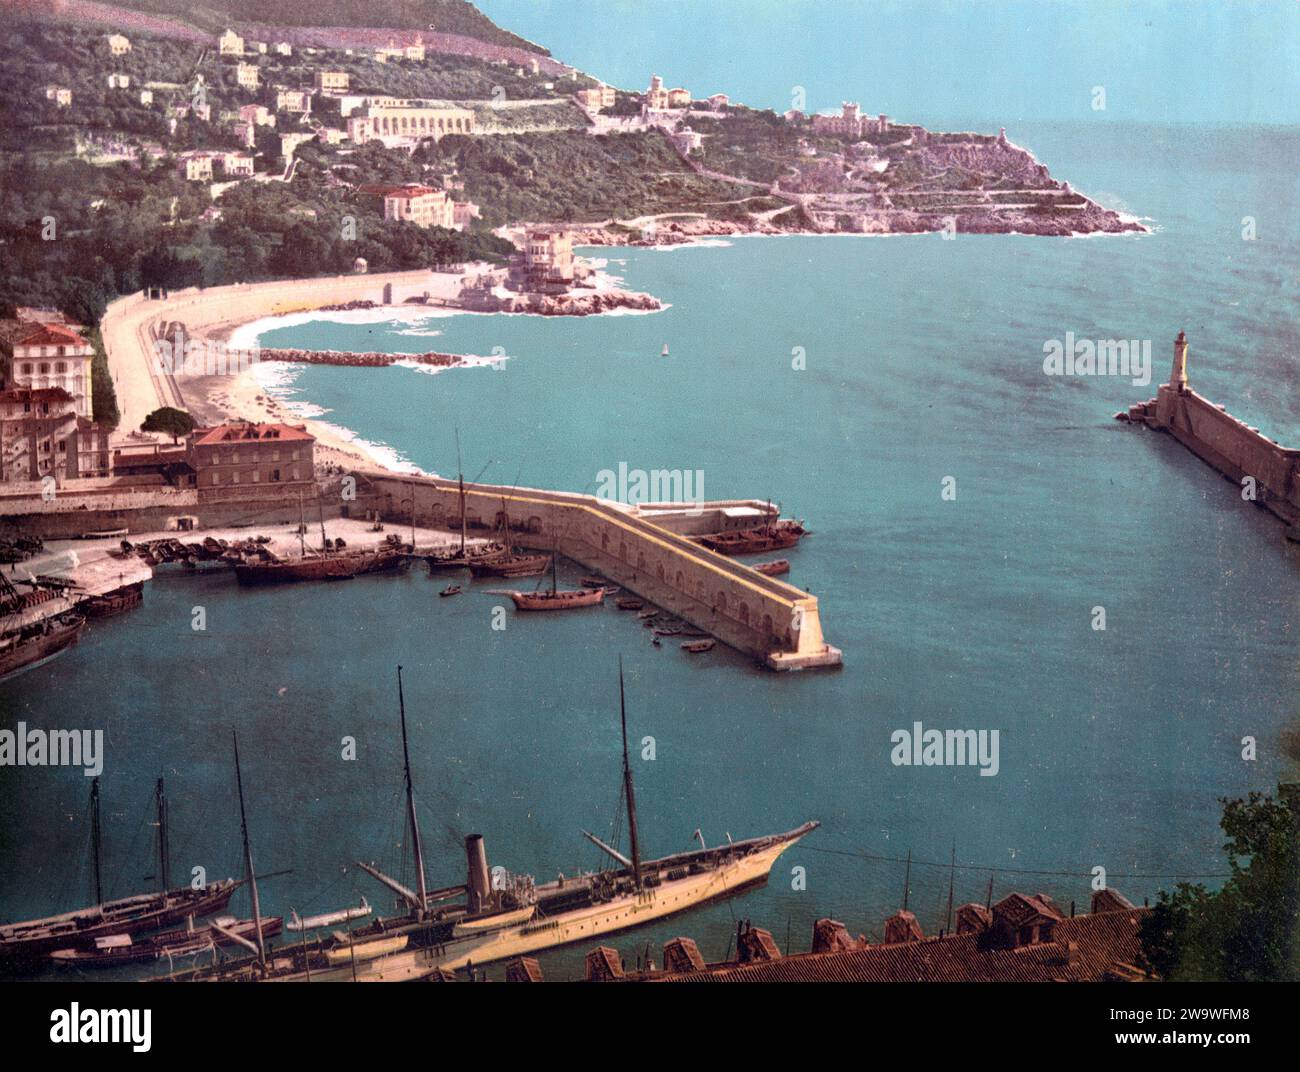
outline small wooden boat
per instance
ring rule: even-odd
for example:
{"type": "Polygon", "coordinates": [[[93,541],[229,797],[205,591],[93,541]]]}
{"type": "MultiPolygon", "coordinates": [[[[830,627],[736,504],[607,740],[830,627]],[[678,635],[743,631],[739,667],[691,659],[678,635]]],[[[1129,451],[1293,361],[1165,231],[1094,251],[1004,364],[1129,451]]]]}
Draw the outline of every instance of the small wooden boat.
{"type": "Polygon", "coordinates": [[[143,581],[132,584],[86,600],[81,607],[88,618],[97,619],[111,616],[139,606],[143,600],[143,581]]]}
{"type": "Polygon", "coordinates": [[[468,563],[468,567],[473,577],[495,577],[512,578],[541,575],[550,564],[551,556],[509,553],[493,556],[486,556],[478,560],[473,560],[468,563]]]}
{"type": "Polygon", "coordinates": [[[399,952],[405,949],[409,941],[409,934],[401,934],[368,941],[358,942],[350,941],[345,934],[335,934],[337,944],[324,951],[325,958],[332,965],[345,965],[354,959],[358,961],[369,960],[399,952]]]}
{"type": "Polygon", "coordinates": [[[797,522],[783,520],[762,528],[689,537],[694,541],[709,549],[722,554],[731,555],[756,554],[787,549],[796,545],[804,533],[803,527],[797,522]]]}
{"type": "Polygon", "coordinates": [[[583,587],[603,587],[607,589],[612,590],[617,587],[603,577],[596,575],[586,575],[581,578],[579,583],[583,587]]]}
{"type": "Polygon", "coordinates": [[[712,650],[716,644],[716,640],[712,639],[701,640],[688,642],[681,645],[682,650],[692,654],[697,654],[706,653],[712,650]]]}
{"type": "Polygon", "coordinates": [[[790,569],[790,564],[788,559],[777,559],[756,564],[752,567],[757,571],[768,576],[776,576],[788,573],[790,569]]]}
{"type": "Polygon", "coordinates": [[[303,932],[329,926],[333,926],[370,915],[373,910],[363,895],[359,906],[353,906],[333,912],[306,917],[301,917],[292,909],[290,919],[285,925],[286,929],[293,932],[303,932]]]}
{"type": "Polygon", "coordinates": [[[570,590],[554,590],[529,593],[514,591],[508,593],[518,611],[555,611],[600,605],[603,601],[605,594],[604,588],[584,589],[570,590]]]}
{"type": "Polygon", "coordinates": [[[623,598],[616,601],[616,605],[620,610],[631,611],[638,611],[642,609],[645,604],[640,600],[629,598],[623,598]]]}
{"type": "Polygon", "coordinates": [[[558,554],[552,554],[551,559],[551,583],[549,591],[539,590],[529,593],[514,591],[508,593],[518,611],[558,611],[600,605],[605,597],[605,587],[583,588],[572,590],[558,590],[557,563],[558,554]]]}
{"type": "Polygon", "coordinates": [[[461,594],[463,590],[461,585],[451,584],[439,592],[440,597],[447,597],[461,594]]]}

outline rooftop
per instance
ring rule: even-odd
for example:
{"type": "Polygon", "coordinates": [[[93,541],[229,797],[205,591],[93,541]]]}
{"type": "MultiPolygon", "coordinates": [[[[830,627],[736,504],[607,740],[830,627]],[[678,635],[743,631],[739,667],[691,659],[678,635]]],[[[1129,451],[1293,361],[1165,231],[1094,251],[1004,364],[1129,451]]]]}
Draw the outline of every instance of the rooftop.
{"type": "Polygon", "coordinates": [[[231,423],[204,429],[194,429],[194,445],[212,445],[256,441],[314,442],[314,438],[304,427],[275,423],[242,423],[231,423]]]}

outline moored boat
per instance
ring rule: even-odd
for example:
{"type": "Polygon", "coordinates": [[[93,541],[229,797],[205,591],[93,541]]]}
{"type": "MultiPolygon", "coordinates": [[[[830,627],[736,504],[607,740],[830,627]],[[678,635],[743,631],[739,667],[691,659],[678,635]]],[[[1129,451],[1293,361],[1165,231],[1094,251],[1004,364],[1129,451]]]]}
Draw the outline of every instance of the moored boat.
{"type": "MultiPolygon", "coordinates": [[[[232,945],[235,938],[251,939],[255,933],[255,921],[239,920],[231,916],[219,916],[211,922],[222,927],[221,932],[210,927],[175,930],[142,937],[125,934],[96,939],[92,946],[60,949],[49,954],[49,959],[59,966],[84,968],[113,967],[162,959],[179,960],[221,946],[232,945]]],[[[280,916],[262,920],[263,937],[279,935],[283,922],[280,916]]]]}
{"type": "Polygon", "coordinates": [[[77,641],[85,625],[86,618],[74,613],[65,613],[10,632],[0,637],[0,680],[43,664],[60,654],[77,641]]]}
{"type": "Polygon", "coordinates": [[[508,593],[517,610],[524,611],[558,611],[600,605],[606,596],[604,587],[558,590],[557,567],[558,551],[551,556],[551,585],[549,591],[539,590],[529,593],[514,591],[508,593]]]}
{"type": "Polygon", "coordinates": [[[143,582],[141,581],[85,600],[78,609],[84,613],[87,618],[96,619],[112,616],[138,606],[143,602],[143,582]]]}
{"type": "Polygon", "coordinates": [[[706,653],[713,650],[717,642],[713,639],[706,639],[704,640],[692,641],[681,644],[682,650],[690,654],[697,654],[706,653]]]}
{"type": "Polygon", "coordinates": [[[414,854],[415,888],[409,888],[370,865],[358,865],[410,905],[406,916],[376,920],[365,927],[298,950],[288,945],[263,956],[174,976],[179,979],[234,981],[414,981],[543,951],[629,929],[725,898],[765,882],[778,856],[820,825],[814,820],[786,832],[705,848],[702,838],[700,848],[647,861],[642,861],[627,739],[627,723],[620,667],[620,705],[623,745],[622,797],[626,805],[628,855],[585,830],[583,835],[616,863],[614,869],[580,873],[538,885],[529,875],[505,873],[500,877],[490,868],[482,837],[474,833],[465,837],[466,875],[465,884],[432,890],[427,888],[406,741],[404,708],[399,667],[398,689],[402,718],[409,842],[414,854]],[[386,942],[406,938],[405,948],[389,951],[386,942]]]}
{"type": "Polygon", "coordinates": [[[790,563],[788,559],[776,559],[769,561],[755,564],[753,567],[756,571],[769,576],[774,576],[783,575],[789,572],[790,568],[790,563]]]}
{"type": "Polygon", "coordinates": [[[167,881],[166,803],[160,778],[157,790],[161,868],[161,890],[153,893],[140,894],[110,901],[103,901],[100,856],[100,805],[99,778],[94,778],[91,791],[92,857],[97,903],[92,906],[40,919],[0,925],[0,963],[24,962],[43,957],[57,950],[92,948],[97,939],[152,931],[192,917],[198,918],[224,910],[241,882],[231,879],[218,880],[200,889],[189,887],[169,888],[167,881]]]}
{"type": "Polygon", "coordinates": [[[493,556],[486,556],[469,562],[468,567],[473,577],[491,577],[514,578],[540,575],[549,567],[551,555],[534,555],[509,552],[493,556]]]}

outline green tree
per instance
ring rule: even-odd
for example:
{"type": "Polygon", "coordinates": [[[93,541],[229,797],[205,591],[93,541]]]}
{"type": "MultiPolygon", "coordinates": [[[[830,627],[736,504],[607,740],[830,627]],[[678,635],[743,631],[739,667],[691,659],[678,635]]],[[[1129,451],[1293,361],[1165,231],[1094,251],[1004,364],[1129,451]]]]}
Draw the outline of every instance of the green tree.
{"type": "Polygon", "coordinates": [[[1212,893],[1201,884],[1180,883],[1173,894],[1161,891],[1159,902],[1142,922],[1140,934],[1143,952],[1151,968],[1163,979],[1181,981],[1279,981],[1300,979],[1300,785],[1280,786],[1277,798],[1253,792],[1247,800],[1220,800],[1224,807],[1221,826],[1228,839],[1224,847],[1229,858],[1231,875],[1220,891],[1212,893]]]}
{"type": "Polygon", "coordinates": [[[177,442],[180,436],[188,435],[195,428],[195,422],[192,416],[187,412],[164,406],[148,414],[141,426],[141,430],[147,432],[161,432],[172,436],[173,443],[177,442]]]}

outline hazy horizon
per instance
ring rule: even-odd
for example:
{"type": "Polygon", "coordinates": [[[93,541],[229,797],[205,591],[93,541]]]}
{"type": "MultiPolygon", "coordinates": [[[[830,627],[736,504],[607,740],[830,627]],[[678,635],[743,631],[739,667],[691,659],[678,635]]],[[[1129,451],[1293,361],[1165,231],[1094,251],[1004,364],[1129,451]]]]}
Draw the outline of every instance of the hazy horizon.
{"type": "Polygon", "coordinates": [[[558,0],[481,0],[478,6],[500,25],[550,49],[556,57],[622,88],[642,88],[652,72],[701,96],[721,92],[754,107],[791,108],[797,86],[805,90],[806,111],[835,109],[842,99],[857,100],[867,113],[884,112],[903,121],[979,119],[1001,122],[1079,120],[1211,125],[1234,124],[1294,125],[1300,96],[1300,21],[1294,4],[1220,5],[1060,3],[972,0],[943,3],[842,0],[820,4],[802,0],[617,0],[578,7],[558,0]],[[1094,86],[1105,89],[1105,110],[1094,109],[1094,86]]]}

